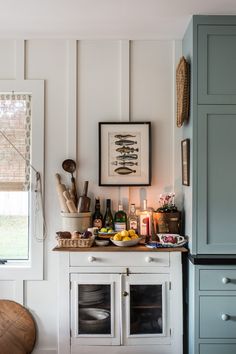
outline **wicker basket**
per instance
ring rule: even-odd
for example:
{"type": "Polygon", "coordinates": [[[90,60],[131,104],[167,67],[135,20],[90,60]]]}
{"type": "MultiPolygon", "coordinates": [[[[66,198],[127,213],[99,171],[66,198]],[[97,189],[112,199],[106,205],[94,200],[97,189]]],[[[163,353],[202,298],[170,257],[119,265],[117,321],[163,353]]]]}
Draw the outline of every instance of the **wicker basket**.
{"type": "Polygon", "coordinates": [[[80,238],[76,239],[65,239],[58,237],[57,236],[58,247],[63,248],[68,248],[85,247],[92,247],[92,246],[94,242],[94,237],[92,237],[85,239],[80,238]]]}
{"type": "Polygon", "coordinates": [[[190,94],[190,69],[189,64],[183,56],[180,60],[176,70],[176,84],[177,106],[177,112],[176,121],[177,127],[181,127],[183,123],[183,122],[187,122],[189,118],[190,94]]]}

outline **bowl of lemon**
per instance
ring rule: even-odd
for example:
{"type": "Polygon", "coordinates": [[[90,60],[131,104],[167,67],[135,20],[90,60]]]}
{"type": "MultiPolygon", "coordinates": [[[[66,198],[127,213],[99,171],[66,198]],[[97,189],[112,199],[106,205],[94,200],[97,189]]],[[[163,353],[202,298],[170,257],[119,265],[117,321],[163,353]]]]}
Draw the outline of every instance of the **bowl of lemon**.
{"type": "Polygon", "coordinates": [[[111,242],[117,246],[122,247],[126,247],[133,246],[138,244],[142,238],[137,235],[134,230],[130,229],[132,230],[126,231],[128,230],[122,230],[121,232],[117,232],[115,235],[110,238],[111,242]]]}

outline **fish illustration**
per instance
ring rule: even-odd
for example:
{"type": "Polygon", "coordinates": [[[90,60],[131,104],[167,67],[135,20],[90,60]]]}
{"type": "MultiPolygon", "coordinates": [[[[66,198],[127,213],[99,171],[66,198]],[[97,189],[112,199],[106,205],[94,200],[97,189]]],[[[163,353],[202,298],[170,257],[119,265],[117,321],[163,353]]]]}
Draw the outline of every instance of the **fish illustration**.
{"type": "Polygon", "coordinates": [[[114,170],[114,171],[119,174],[124,175],[132,173],[135,173],[136,171],[137,170],[133,170],[127,167],[119,167],[114,170]]]}
{"type": "Polygon", "coordinates": [[[123,145],[121,146],[126,145],[130,145],[137,144],[137,141],[128,140],[124,139],[120,140],[115,141],[115,144],[118,145],[123,145]]]}
{"type": "Polygon", "coordinates": [[[125,135],[121,135],[117,134],[119,135],[115,135],[115,138],[122,139],[133,137],[137,137],[134,135],[127,134],[125,135]]]}
{"type": "Polygon", "coordinates": [[[117,162],[119,161],[115,161],[110,164],[115,165],[128,166],[132,166],[136,165],[137,167],[138,163],[139,162],[127,161],[121,161],[117,162]]]}
{"type": "Polygon", "coordinates": [[[138,155],[136,154],[123,154],[125,155],[120,155],[116,156],[116,159],[119,160],[124,160],[122,161],[127,160],[133,160],[138,159],[138,155]]]}
{"type": "Polygon", "coordinates": [[[138,152],[139,150],[137,147],[136,149],[132,147],[123,146],[118,148],[117,147],[116,151],[122,153],[130,153],[136,151],[138,152]]]}

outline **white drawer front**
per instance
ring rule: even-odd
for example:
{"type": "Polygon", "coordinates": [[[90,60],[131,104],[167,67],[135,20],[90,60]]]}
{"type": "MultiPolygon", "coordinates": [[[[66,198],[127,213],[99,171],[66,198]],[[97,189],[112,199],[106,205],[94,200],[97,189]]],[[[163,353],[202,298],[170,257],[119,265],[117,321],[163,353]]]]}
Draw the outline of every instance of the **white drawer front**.
{"type": "Polygon", "coordinates": [[[149,267],[158,266],[169,267],[169,253],[149,252],[144,252],[140,253],[136,252],[124,253],[120,252],[115,253],[109,252],[94,252],[70,252],[70,266],[96,266],[106,267],[117,266],[128,267],[135,266],[142,267],[144,266],[149,267]]]}

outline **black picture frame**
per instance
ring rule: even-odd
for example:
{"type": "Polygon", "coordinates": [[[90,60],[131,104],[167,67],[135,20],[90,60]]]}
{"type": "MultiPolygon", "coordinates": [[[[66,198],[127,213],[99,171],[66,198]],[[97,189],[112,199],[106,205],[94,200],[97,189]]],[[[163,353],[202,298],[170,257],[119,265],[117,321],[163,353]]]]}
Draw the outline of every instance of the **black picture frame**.
{"type": "Polygon", "coordinates": [[[151,122],[99,122],[99,186],[147,186],[151,185],[151,122]]]}
{"type": "Polygon", "coordinates": [[[182,170],[182,185],[189,186],[190,184],[190,139],[185,139],[181,141],[181,152],[182,170]]]}

